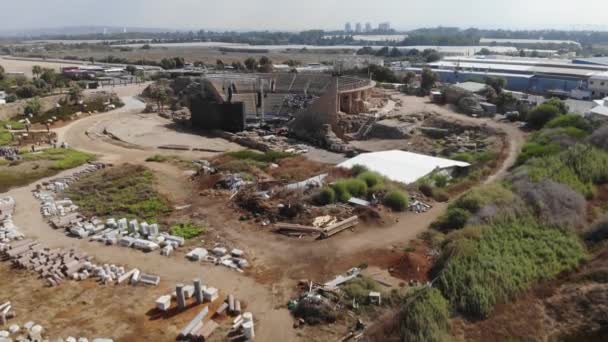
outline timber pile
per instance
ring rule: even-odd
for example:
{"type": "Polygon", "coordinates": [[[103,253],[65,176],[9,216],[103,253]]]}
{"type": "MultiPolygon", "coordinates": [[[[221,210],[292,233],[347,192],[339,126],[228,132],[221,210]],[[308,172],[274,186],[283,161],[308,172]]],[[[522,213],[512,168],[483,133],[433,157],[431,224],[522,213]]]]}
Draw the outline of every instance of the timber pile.
{"type": "Polygon", "coordinates": [[[342,221],[336,223],[325,228],[321,228],[310,226],[286,223],[279,223],[275,224],[276,230],[278,232],[289,234],[303,234],[318,235],[324,238],[328,238],[345,230],[351,228],[355,226],[359,223],[358,216],[353,216],[342,221]]]}

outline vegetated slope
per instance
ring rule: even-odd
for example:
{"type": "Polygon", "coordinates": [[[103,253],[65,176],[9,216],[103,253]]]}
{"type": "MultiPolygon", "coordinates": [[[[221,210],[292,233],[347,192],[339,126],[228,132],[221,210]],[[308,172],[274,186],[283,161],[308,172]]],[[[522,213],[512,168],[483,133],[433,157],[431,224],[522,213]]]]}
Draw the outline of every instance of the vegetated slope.
{"type": "MultiPolygon", "coordinates": [[[[446,214],[434,226],[448,235],[434,246],[442,251],[434,269],[435,286],[450,304],[452,323],[452,337],[445,339],[484,340],[500,340],[521,339],[530,340],[596,338],[606,331],[605,317],[608,310],[608,296],[603,293],[608,283],[608,269],[605,262],[600,262],[599,256],[608,254],[608,225],[603,220],[591,228],[585,228],[608,209],[603,193],[608,183],[608,151],[602,148],[601,136],[605,136],[605,128],[594,127],[592,122],[561,113],[537,126],[542,129],[531,137],[515,167],[502,185],[488,186],[476,189],[451,204],[446,214]],[[536,329],[520,329],[531,325],[536,329]]],[[[432,314],[423,313],[427,318],[419,320],[432,330],[437,324],[432,314]]],[[[411,331],[400,331],[401,341],[422,341],[421,337],[412,339],[411,331]]],[[[412,306],[405,302],[401,313],[405,315],[412,306]]]]}
{"type": "Polygon", "coordinates": [[[118,167],[110,168],[84,176],[68,189],[67,194],[81,209],[83,214],[102,217],[123,217],[140,219],[152,222],[170,211],[167,201],[153,187],[154,174],[144,166],[125,164],[118,167]]]}

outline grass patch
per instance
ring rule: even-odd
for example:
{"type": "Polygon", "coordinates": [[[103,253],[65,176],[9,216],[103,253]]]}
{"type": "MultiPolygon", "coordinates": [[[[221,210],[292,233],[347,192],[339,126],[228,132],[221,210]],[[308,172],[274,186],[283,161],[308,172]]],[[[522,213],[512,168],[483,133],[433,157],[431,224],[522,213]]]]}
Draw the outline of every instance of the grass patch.
{"type": "Polygon", "coordinates": [[[187,240],[194,238],[200,235],[205,233],[205,228],[195,225],[191,223],[181,223],[176,225],[171,226],[170,233],[173,235],[182,237],[187,240]]]}
{"type": "Polygon", "coordinates": [[[432,288],[423,288],[413,292],[413,293],[405,298],[403,308],[400,317],[400,322],[401,340],[411,342],[437,342],[449,340],[449,302],[444,298],[439,290],[432,288]]]}
{"type": "Polygon", "coordinates": [[[444,265],[437,282],[438,286],[454,308],[463,313],[476,317],[484,318],[490,314],[497,303],[507,301],[520,292],[526,290],[539,281],[551,279],[562,272],[576,267],[586,256],[584,248],[577,237],[573,234],[562,230],[547,228],[531,220],[504,222],[485,227],[470,227],[452,234],[444,245],[443,254],[450,256],[444,265]]]}
{"type": "Polygon", "coordinates": [[[154,174],[145,167],[126,164],[120,167],[111,168],[84,176],[68,189],[68,195],[81,209],[83,213],[90,216],[109,217],[121,217],[134,218],[151,222],[157,221],[159,217],[163,216],[171,211],[166,200],[154,190],[154,174]]]}
{"type": "Polygon", "coordinates": [[[368,303],[368,299],[370,291],[379,292],[379,287],[376,281],[368,277],[361,276],[363,277],[358,277],[348,282],[342,286],[342,289],[346,294],[350,300],[355,299],[357,303],[364,304],[368,303]]]}
{"type": "Polygon", "coordinates": [[[145,159],[146,162],[155,162],[162,163],[168,161],[170,158],[166,156],[158,154],[156,154],[152,156],[145,159]]]}
{"type": "Polygon", "coordinates": [[[409,206],[409,199],[407,194],[399,191],[391,191],[384,197],[383,201],[384,205],[390,208],[394,211],[401,212],[406,210],[409,206]]]}
{"type": "Polygon", "coordinates": [[[27,161],[36,161],[47,160],[54,161],[50,169],[59,170],[63,170],[70,169],[94,160],[94,155],[72,149],[47,149],[40,152],[23,154],[23,159],[27,161]]]}

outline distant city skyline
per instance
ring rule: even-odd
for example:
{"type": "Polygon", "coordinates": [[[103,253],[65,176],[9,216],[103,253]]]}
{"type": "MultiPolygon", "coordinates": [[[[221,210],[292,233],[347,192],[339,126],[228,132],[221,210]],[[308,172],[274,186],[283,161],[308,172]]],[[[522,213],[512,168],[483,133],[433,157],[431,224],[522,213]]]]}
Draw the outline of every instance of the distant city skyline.
{"type": "Polygon", "coordinates": [[[361,23],[363,31],[366,23],[390,22],[395,30],[406,30],[423,27],[447,26],[465,28],[472,27],[492,29],[577,29],[586,28],[607,30],[608,1],[596,0],[580,0],[575,3],[564,0],[517,0],[498,2],[483,0],[438,0],[431,2],[408,0],[378,0],[373,2],[357,0],[347,2],[335,0],[310,0],[306,2],[289,2],[274,0],[215,2],[204,0],[174,0],[170,4],[156,0],[22,0],[6,2],[0,8],[0,31],[14,31],[39,28],[51,28],[75,26],[141,27],[159,27],[177,30],[192,30],[205,29],[242,31],[247,30],[298,31],[310,29],[343,30],[345,22],[361,23]]]}

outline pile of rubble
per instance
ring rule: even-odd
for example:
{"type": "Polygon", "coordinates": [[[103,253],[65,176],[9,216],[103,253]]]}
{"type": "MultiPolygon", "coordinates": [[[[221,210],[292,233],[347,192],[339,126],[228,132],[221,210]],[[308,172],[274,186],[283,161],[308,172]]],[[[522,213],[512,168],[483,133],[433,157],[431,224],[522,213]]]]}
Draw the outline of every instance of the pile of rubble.
{"type": "Polygon", "coordinates": [[[220,133],[221,137],[252,149],[263,151],[282,151],[296,154],[300,154],[308,152],[308,147],[303,144],[293,144],[286,135],[286,131],[274,130],[254,129],[237,133],[236,134],[225,132],[220,133]]]}
{"type": "Polygon", "coordinates": [[[292,110],[298,110],[307,108],[319,98],[313,95],[295,94],[288,94],[284,100],[284,106],[292,110]]]}
{"type": "Polygon", "coordinates": [[[78,281],[93,278],[102,284],[115,283],[120,284],[127,280],[132,284],[141,283],[152,285],[158,285],[161,277],[143,274],[137,269],[126,272],[124,267],[106,264],[102,266],[95,264],[92,257],[82,252],[74,250],[56,249],[46,248],[35,240],[25,239],[9,244],[0,244],[0,257],[3,261],[10,260],[16,268],[26,269],[37,273],[52,287],[59,285],[64,281],[70,279],[78,281]]]}
{"type": "Polygon", "coordinates": [[[19,155],[19,149],[15,147],[11,147],[3,146],[1,147],[0,148],[0,157],[2,157],[10,161],[17,160],[21,158],[19,155]]]}
{"type": "Polygon", "coordinates": [[[210,254],[208,250],[200,247],[193,250],[186,254],[186,258],[192,261],[202,261],[212,263],[212,264],[224,266],[242,273],[243,269],[249,267],[249,262],[244,257],[244,252],[239,249],[232,249],[228,254],[228,249],[220,246],[217,246],[212,249],[210,254]]]}
{"type": "Polygon", "coordinates": [[[95,241],[110,245],[116,245],[133,248],[147,252],[155,251],[160,249],[162,255],[169,256],[177,248],[183,245],[186,241],[183,237],[171,235],[160,231],[158,224],[150,224],[133,219],[133,220],[109,218],[104,222],[97,218],[87,218],[78,213],[78,207],[68,198],[56,199],[57,193],[62,193],[76,180],[84,174],[96,171],[105,167],[103,164],[91,164],[83,170],[70,176],[54,179],[38,187],[33,195],[42,202],[41,211],[42,215],[47,218],[55,229],[64,229],[71,236],[82,239],[87,238],[91,241],[95,241]]]}
{"type": "MultiPolygon", "coordinates": [[[[15,324],[10,325],[7,330],[0,330],[0,341],[20,341],[24,342],[29,341],[47,341],[50,339],[43,334],[45,330],[42,326],[32,321],[28,321],[22,326],[15,324]]],[[[53,339],[53,341],[70,342],[89,342],[89,339],[82,337],[77,338],[69,336],[64,340],[63,338],[53,339]]],[[[113,340],[108,338],[95,338],[90,341],[93,342],[113,342],[113,340]]],[[[1,309],[4,306],[0,306],[1,309]]]]}
{"type": "Polygon", "coordinates": [[[10,197],[6,197],[4,198],[0,198],[0,245],[8,243],[12,241],[24,239],[24,235],[14,224],[12,220],[12,213],[14,209],[15,203],[14,199],[10,197]]]}
{"type": "Polygon", "coordinates": [[[40,277],[46,280],[49,286],[57,286],[66,279],[83,280],[90,278],[95,278],[101,283],[106,284],[115,282],[119,284],[128,279],[133,284],[139,282],[151,285],[158,285],[161,277],[143,274],[137,269],[126,272],[124,267],[106,264],[100,266],[93,263],[93,258],[85,253],[71,249],[53,249],[47,248],[35,240],[27,239],[12,222],[11,216],[15,206],[15,202],[11,197],[0,199],[0,260],[5,261],[10,259],[15,267],[29,270],[38,273],[40,277]]]}

